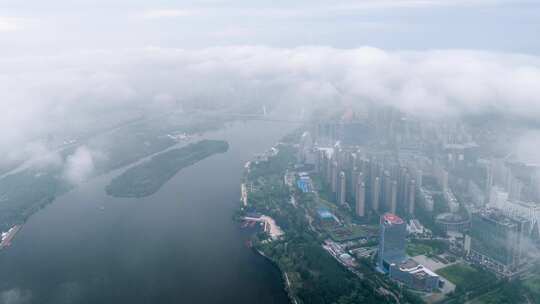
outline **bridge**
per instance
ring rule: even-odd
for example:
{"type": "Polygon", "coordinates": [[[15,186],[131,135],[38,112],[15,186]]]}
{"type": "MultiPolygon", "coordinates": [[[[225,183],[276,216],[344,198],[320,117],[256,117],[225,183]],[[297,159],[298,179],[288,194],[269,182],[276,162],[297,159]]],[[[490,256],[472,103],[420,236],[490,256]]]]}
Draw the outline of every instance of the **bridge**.
{"type": "Polygon", "coordinates": [[[238,113],[222,112],[218,112],[202,111],[197,113],[208,115],[217,115],[223,117],[223,116],[236,119],[247,120],[265,121],[274,122],[278,122],[298,124],[304,124],[308,122],[304,117],[305,110],[302,109],[298,118],[281,118],[268,115],[266,106],[263,104],[260,114],[256,113],[254,114],[238,113]]]}

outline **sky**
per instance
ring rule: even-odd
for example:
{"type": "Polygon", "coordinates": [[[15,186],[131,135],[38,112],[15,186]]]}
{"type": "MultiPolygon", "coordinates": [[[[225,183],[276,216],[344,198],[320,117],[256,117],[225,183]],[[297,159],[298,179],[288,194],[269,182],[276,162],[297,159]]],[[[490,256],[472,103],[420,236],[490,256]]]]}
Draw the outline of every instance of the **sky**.
{"type": "MultiPolygon", "coordinates": [[[[405,111],[435,116],[498,111],[533,120],[540,116],[540,1],[466,0],[246,1],[201,0],[196,1],[139,0],[0,0],[0,151],[3,155],[0,163],[42,154],[45,148],[38,142],[48,135],[68,130],[81,131],[104,118],[123,118],[130,113],[163,112],[182,104],[205,101],[224,107],[248,102],[279,103],[299,107],[371,102],[396,106],[405,111]]],[[[68,164],[93,165],[84,146],[68,164]]],[[[74,180],[82,179],[77,174],[71,175],[74,180]]]]}
{"type": "Polygon", "coordinates": [[[415,0],[295,1],[247,1],[201,0],[197,1],[141,0],[54,0],[50,1],[30,0],[0,0],[0,44],[3,53],[26,53],[39,54],[86,49],[134,48],[152,46],[179,48],[200,48],[233,45],[260,45],[286,48],[310,45],[350,48],[365,46],[394,50],[456,49],[471,49],[536,54],[540,53],[540,39],[536,39],[540,28],[540,0],[415,0]]]}

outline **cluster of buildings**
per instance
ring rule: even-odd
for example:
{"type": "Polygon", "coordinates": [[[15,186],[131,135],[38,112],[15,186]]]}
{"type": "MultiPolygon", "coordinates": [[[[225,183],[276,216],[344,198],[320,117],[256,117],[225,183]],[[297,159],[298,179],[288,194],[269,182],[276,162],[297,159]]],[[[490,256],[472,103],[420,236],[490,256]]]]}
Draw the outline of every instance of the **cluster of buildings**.
{"type": "Polygon", "coordinates": [[[530,223],[527,219],[516,216],[509,216],[497,209],[485,208],[472,213],[471,228],[465,238],[465,249],[468,259],[475,263],[493,271],[498,274],[507,277],[511,277],[519,273],[523,270],[523,266],[527,261],[526,251],[531,248],[530,240],[527,236],[530,223]]]}
{"type": "MultiPolygon", "coordinates": [[[[301,149],[304,155],[310,155],[305,151],[311,151],[311,155],[315,154],[314,164],[316,170],[338,204],[346,206],[353,202],[355,214],[359,217],[364,217],[370,215],[376,215],[386,212],[397,213],[412,217],[415,211],[416,194],[422,182],[422,172],[409,163],[401,162],[390,155],[366,151],[355,146],[342,146],[339,142],[331,147],[312,147],[308,149],[301,149]]],[[[307,156],[302,159],[308,159],[311,157],[307,156]]]]}
{"type": "Polygon", "coordinates": [[[304,133],[301,140],[298,158],[304,163],[311,164],[331,196],[338,204],[352,209],[358,218],[374,218],[382,214],[380,225],[381,230],[377,264],[380,270],[388,273],[390,277],[414,288],[432,291],[441,281],[437,275],[425,267],[407,258],[405,252],[407,226],[403,218],[415,220],[407,227],[412,234],[423,235],[422,223],[431,229],[435,226],[451,237],[451,242],[459,242],[460,253],[468,260],[505,277],[520,273],[529,260],[527,256],[528,247],[540,242],[540,165],[519,162],[511,158],[490,158],[490,153],[476,144],[484,142],[482,130],[469,128],[459,121],[422,121],[409,118],[392,109],[370,110],[362,117],[349,113],[337,120],[316,124],[311,132],[304,133]],[[417,220],[427,213],[432,223],[417,220]]]}
{"type": "Polygon", "coordinates": [[[443,282],[437,274],[424,266],[407,257],[405,251],[406,247],[407,225],[404,220],[392,213],[386,213],[380,217],[380,230],[379,247],[377,255],[377,266],[378,270],[388,274],[391,279],[398,281],[411,288],[430,292],[441,287],[443,282]]]}
{"type": "Polygon", "coordinates": [[[505,160],[492,160],[487,164],[486,181],[487,188],[486,192],[487,200],[487,207],[499,210],[504,214],[510,217],[521,217],[526,219],[529,223],[527,234],[530,238],[536,240],[540,239],[540,205],[537,203],[540,202],[540,166],[532,164],[528,164],[505,160]]]}
{"type": "Polygon", "coordinates": [[[479,195],[483,195],[483,203],[480,199],[479,207],[471,209],[471,222],[465,238],[464,249],[469,260],[490,270],[501,276],[508,277],[513,277],[527,270],[526,266],[534,257],[528,255],[529,252],[536,252],[540,238],[540,186],[540,166],[533,164],[528,164],[512,160],[510,155],[506,158],[485,160],[481,163],[484,167],[484,183],[480,188],[479,195]]]}

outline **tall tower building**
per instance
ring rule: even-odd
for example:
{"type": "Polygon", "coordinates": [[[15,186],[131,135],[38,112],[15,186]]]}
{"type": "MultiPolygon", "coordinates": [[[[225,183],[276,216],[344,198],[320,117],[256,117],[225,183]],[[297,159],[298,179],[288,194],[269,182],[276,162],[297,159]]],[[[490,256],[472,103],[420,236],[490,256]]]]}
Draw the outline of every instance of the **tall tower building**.
{"type": "Polygon", "coordinates": [[[407,230],[405,222],[401,218],[394,214],[390,213],[386,213],[380,217],[380,228],[379,232],[380,234],[378,254],[378,266],[381,270],[388,271],[391,264],[402,262],[406,258],[405,251],[407,230]]]}
{"type": "Polygon", "coordinates": [[[326,184],[331,186],[332,182],[332,176],[333,162],[331,156],[327,155],[327,156],[325,159],[325,163],[326,167],[325,171],[326,175],[326,184]]]}
{"type": "Polygon", "coordinates": [[[396,181],[392,181],[391,186],[390,205],[390,212],[395,214],[396,213],[397,205],[397,183],[396,181]]]}
{"type": "Polygon", "coordinates": [[[392,191],[392,182],[389,171],[384,171],[382,182],[381,200],[383,205],[382,207],[384,212],[390,212],[391,207],[392,191]]]}
{"type": "Polygon", "coordinates": [[[416,181],[414,180],[412,180],[409,187],[408,200],[408,212],[409,216],[413,217],[414,215],[415,210],[416,190],[416,181]]]}
{"type": "Polygon", "coordinates": [[[346,204],[346,176],[344,171],[341,171],[339,175],[338,190],[337,195],[337,199],[338,203],[342,205],[346,204]]]}
{"type": "Polygon", "coordinates": [[[419,188],[421,188],[423,184],[422,185],[423,179],[423,171],[419,169],[417,170],[416,171],[416,186],[419,188]]]}
{"type": "Polygon", "coordinates": [[[366,190],[365,183],[360,179],[358,179],[358,181],[356,185],[356,190],[355,205],[356,215],[359,217],[364,217],[365,215],[365,200],[366,190]]]}
{"type": "Polygon", "coordinates": [[[493,186],[493,161],[490,161],[489,164],[486,165],[486,172],[485,191],[486,203],[489,203],[491,191],[491,187],[493,186]]]}
{"type": "Polygon", "coordinates": [[[317,154],[316,168],[315,169],[317,173],[324,176],[325,164],[326,152],[323,150],[319,150],[317,154]]]}
{"type": "Polygon", "coordinates": [[[353,197],[356,197],[356,186],[358,182],[359,177],[362,178],[362,172],[356,167],[352,169],[350,185],[351,185],[350,191],[353,197]]]}
{"type": "Polygon", "coordinates": [[[332,163],[331,172],[331,189],[334,194],[337,193],[338,183],[338,176],[339,174],[338,169],[338,165],[337,161],[335,161],[332,163]]]}
{"type": "Polygon", "coordinates": [[[375,177],[371,191],[372,193],[371,197],[372,199],[371,203],[371,207],[374,212],[378,212],[379,210],[379,205],[380,185],[380,179],[379,177],[375,177]]]}
{"type": "Polygon", "coordinates": [[[510,177],[510,181],[509,194],[509,199],[512,200],[521,200],[521,193],[523,186],[523,185],[518,179],[514,177],[510,177]]]}

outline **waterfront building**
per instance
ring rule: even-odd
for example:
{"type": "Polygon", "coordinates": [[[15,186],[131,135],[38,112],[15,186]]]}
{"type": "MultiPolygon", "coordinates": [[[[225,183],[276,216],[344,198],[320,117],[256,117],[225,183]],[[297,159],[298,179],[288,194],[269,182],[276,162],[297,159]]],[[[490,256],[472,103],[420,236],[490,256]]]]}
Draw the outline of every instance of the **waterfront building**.
{"type": "Polygon", "coordinates": [[[378,255],[378,265],[379,269],[385,272],[388,272],[391,264],[398,264],[405,260],[406,256],[405,254],[406,238],[407,234],[406,223],[401,218],[394,214],[390,213],[386,213],[380,217],[379,234],[380,232],[378,255]]]}

